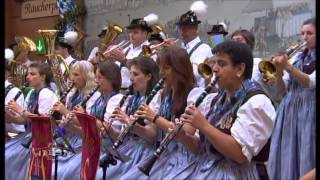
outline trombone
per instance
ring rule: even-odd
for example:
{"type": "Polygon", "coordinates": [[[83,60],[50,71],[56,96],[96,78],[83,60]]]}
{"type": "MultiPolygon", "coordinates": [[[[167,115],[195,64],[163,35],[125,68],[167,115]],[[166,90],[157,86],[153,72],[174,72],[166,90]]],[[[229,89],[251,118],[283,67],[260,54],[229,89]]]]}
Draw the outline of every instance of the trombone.
{"type": "MultiPolygon", "coordinates": [[[[276,67],[273,63],[271,57],[271,60],[262,60],[258,65],[259,70],[262,75],[262,81],[266,83],[267,85],[271,85],[275,82],[276,76],[276,67]]],[[[306,42],[302,42],[304,43],[297,43],[291,46],[285,50],[285,52],[288,56],[290,58],[294,55],[301,49],[306,46],[306,42]]]]}

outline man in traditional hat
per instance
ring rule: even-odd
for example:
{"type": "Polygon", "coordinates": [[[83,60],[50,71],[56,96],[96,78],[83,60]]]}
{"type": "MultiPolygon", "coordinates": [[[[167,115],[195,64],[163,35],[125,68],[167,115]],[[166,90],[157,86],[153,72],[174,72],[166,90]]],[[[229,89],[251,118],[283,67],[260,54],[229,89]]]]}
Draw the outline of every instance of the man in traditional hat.
{"type": "Polygon", "coordinates": [[[142,52],[142,46],[145,45],[149,45],[149,43],[147,37],[148,33],[153,31],[152,30],[145,20],[142,18],[138,18],[132,20],[129,26],[126,27],[128,31],[129,36],[129,40],[131,44],[127,47],[123,49],[119,48],[112,50],[109,54],[105,55],[109,57],[113,60],[116,60],[120,62],[122,67],[121,68],[122,83],[121,88],[124,89],[129,87],[131,83],[130,80],[130,73],[127,67],[126,68],[128,60],[132,59],[139,56],[142,52]]]}
{"type": "Polygon", "coordinates": [[[203,87],[205,86],[205,82],[203,78],[199,75],[198,68],[199,63],[203,63],[206,58],[213,56],[211,50],[210,46],[202,42],[199,37],[198,32],[198,25],[202,22],[197,19],[195,12],[190,10],[186,13],[181,15],[180,19],[179,20],[176,24],[178,27],[178,31],[181,37],[183,42],[182,47],[187,50],[188,53],[192,64],[193,64],[193,71],[197,81],[198,86],[203,87]]]}

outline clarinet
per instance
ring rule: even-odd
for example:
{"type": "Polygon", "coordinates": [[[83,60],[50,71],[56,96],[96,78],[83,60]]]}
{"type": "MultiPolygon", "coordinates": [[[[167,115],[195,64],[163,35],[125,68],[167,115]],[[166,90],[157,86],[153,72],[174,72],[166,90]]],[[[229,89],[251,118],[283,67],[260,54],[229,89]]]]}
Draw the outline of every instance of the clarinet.
{"type": "MultiPolygon", "coordinates": [[[[60,119],[62,116],[62,114],[57,111],[51,111],[50,109],[49,116],[53,119],[60,119]]],[[[25,142],[21,143],[23,147],[27,148],[27,149],[29,148],[32,141],[32,137],[28,138],[25,142]]],[[[74,87],[74,83],[73,83],[70,88],[66,91],[60,99],[61,100],[66,98],[67,94],[69,94],[69,93],[72,89],[74,87]]]]}
{"type": "MultiPolygon", "coordinates": [[[[176,126],[175,129],[167,133],[165,137],[161,142],[159,146],[151,157],[146,159],[139,167],[138,165],[139,170],[145,174],[145,175],[149,176],[149,174],[154,164],[159,157],[169,144],[175,137],[183,126],[185,124],[184,123],[180,121],[176,126]]],[[[218,79],[218,76],[214,81],[207,86],[204,91],[197,99],[195,103],[195,107],[197,107],[201,104],[204,99],[215,85],[217,83],[218,79]]]]}
{"type": "MultiPolygon", "coordinates": [[[[72,152],[75,153],[75,152],[72,147],[70,143],[69,144],[69,140],[65,137],[64,126],[67,124],[63,125],[59,125],[56,120],[55,123],[57,127],[58,127],[54,136],[54,137],[58,138],[56,137],[62,137],[63,140],[68,149],[72,152]]],[[[89,99],[98,91],[99,87],[100,86],[97,86],[81,101],[80,106],[83,108],[85,108],[85,106],[89,99]]],[[[69,118],[65,121],[68,122],[69,122],[70,119],[69,118]]]]}
{"type": "MultiPolygon", "coordinates": [[[[138,121],[142,121],[144,119],[140,118],[136,118],[134,121],[130,121],[120,133],[120,134],[117,139],[115,143],[113,144],[113,148],[116,149],[122,144],[124,139],[127,135],[129,132],[138,121]]],[[[148,105],[159,90],[161,89],[164,82],[164,80],[162,77],[157,84],[156,84],[151,92],[147,97],[145,101],[146,104],[148,105]]]]}
{"type": "MultiPolygon", "coordinates": [[[[124,95],[121,99],[118,106],[119,107],[121,108],[125,102],[129,95],[131,95],[133,93],[133,89],[132,85],[130,86],[128,86],[130,87],[126,90],[124,95]]],[[[107,133],[107,130],[103,123],[104,122],[101,118],[100,122],[101,121],[103,129],[102,132],[103,130],[102,135],[104,131],[105,132],[107,133]]]]}
{"type": "MultiPolygon", "coordinates": [[[[69,151],[70,149],[73,153],[74,151],[71,146],[68,140],[64,135],[65,133],[63,127],[60,127],[57,122],[55,120],[60,119],[61,115],[61,113],[57,111],[51,111],[49,112],[49,116],[53,121],[54,119],[55,125],[60,128],[57,129],[57,133],[54,134],[53,138],[62,137],[63,140],[65,144],[68,147],[69,151]]],[[[97,86],[87,95],[81,103],[80,106],[83,107],[85,107],[84,106],[94,93],[98,90],[99,86],[97,86]]],[[[21,142],[22,146],[23,146],[28,149],[30,146],[32,141],[32,137],[29,137],[27,140],[22,143],[21,142]]],[[[67,95],[71,90],[73,88],[73,84],[68,90],[67,93],[65,93],[63,97],[67,96],[67,95]]]]}
{"type": "MultiPolygon", "coordinates": [[[[52,117],[54,119],[61,119],[62,114],[57,111],[50,111],[49,113],[51,118],[52,117]]],[[[70,88],[69,86],[69,89],[65,92],[67,93],[65,93],[61,96],[60,101],[63,101],[71,91],[73,89],[74,85],[74,84],[73,82],[70,88]]],[[[62,103],[65,104],[65,103],[66,102],[62,103]]]]}

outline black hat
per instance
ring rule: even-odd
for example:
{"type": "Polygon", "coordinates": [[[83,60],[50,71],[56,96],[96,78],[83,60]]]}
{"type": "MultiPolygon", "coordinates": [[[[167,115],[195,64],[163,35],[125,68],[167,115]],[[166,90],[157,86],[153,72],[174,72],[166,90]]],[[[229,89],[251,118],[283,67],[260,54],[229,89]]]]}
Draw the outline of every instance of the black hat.
{"type": "Polygon", "coordinates": [[[128,29],[140,28],[142,29],[148,32],[148,33],[151,32],[152,32],[151,26],[150,28],[147,23],[144,19],[140,18],[136,18],[138,19],[133,19],[130,24],[130,25],[125,27],[128,29]]]}
{"type": "Polygon", "coordinates": [[[151,34],[148,40],[148,41],[157,40],[161,42],[165,41],[164,40],[162,36],[158,33],[154,33],[156,34],[151,34]]]}
{"type": "Polygon", "coordinates": [[[106,33],[108,29],[108,28],[106,25],[97,36],[99,37],[103,37],[106,33]]]}
{"type": "Polygon", "coordinates": [[[198,20],[196,15],[195,12],[194,12],[190,10],[191,11],[189,11],[186,13],[181,15],[181,16],[178,22],[174,23],[179,26],[184,25],[197,25],[201,23],[202,22],[198,20]]]}
{"type": "Polygon", "coordinates": [[[211,31],[207,32],[207,34],[212,35],[216,35],[221,34],[225,36],[229,33],[226,31],[225,30],[223,25],[219,24],[217,25],[213,25],[211,31]]]}

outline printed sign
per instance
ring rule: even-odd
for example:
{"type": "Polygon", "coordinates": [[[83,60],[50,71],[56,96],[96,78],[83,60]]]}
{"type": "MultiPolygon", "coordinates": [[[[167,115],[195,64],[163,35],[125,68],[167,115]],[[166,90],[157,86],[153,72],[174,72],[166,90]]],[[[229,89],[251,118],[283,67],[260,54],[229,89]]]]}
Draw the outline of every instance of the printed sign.
{"type": "Polygon", "coordinates": [[[31,1],[27,1],[22,3],[21,12],[21,19],[29,19],[43,17],[54,16],[59,15],[58,7],[57,4],[57,0],[35,0],[31,1]]]}

